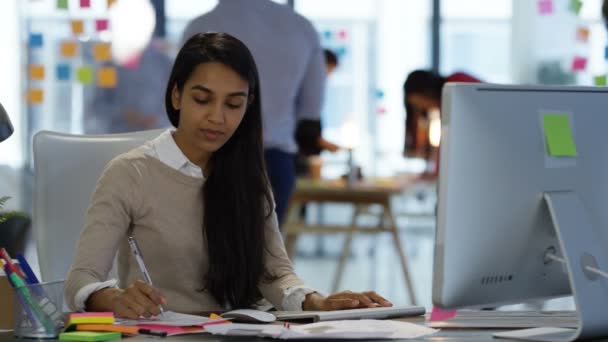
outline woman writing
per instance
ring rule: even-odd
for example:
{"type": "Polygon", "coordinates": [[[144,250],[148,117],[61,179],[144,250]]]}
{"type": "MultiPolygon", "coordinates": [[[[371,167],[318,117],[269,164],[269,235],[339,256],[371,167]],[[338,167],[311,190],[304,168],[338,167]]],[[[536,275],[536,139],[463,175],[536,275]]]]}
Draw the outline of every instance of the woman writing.
{"type": "Polygon", "coordinates": [[[263,160],[259,80],[254,60],[244,44],[227,33],[196,34],[186,42],[178,54],[169,79],[165,99],[169,119],[174,127],[142,146],[117,157],[109,163],[98,181],[86,218],[86,222],[77,247],[76,256],[65,285],[66,300],[73,310],[111,311],[120,317],[133,318],[157,315],[161,304],[167,310],[190,313],[251,307],[264,297],[280,310],[328,310],[392,305],[374,292],[356,293],[348,291],[325,297],[309,288],[295,275],[281,239],[263,160]],[[137,239],[155,287],[141,281],[139,269],[129,250],[127,236],[133,236],[137,239]],[[119,282],[107,278],[116,255],[119,282]]]}

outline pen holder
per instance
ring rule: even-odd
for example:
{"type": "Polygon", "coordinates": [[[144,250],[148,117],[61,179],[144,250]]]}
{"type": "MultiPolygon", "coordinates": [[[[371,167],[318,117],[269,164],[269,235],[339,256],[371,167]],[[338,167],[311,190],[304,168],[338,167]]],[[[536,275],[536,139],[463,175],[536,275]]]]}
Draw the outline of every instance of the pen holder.
{"type": "Polygon", "coordinates": [[[55,281],[37,284],[32,284],[14,288],[13,293],[14,315],[15,322],[14,331],[14,335],[18,337],[31,338],[56,338],[64,326],[63,301],[63,293],[64,281],[55,281]]]}

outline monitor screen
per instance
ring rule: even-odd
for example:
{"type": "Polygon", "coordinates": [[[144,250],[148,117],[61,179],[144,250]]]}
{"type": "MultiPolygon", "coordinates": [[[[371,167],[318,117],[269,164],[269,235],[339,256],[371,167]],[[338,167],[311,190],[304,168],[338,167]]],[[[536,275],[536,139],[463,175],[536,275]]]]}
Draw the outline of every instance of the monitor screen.
{"type": "Polygon", "coordinates": [[[608,90],[594,87],[516,86],[478,84],[447,84],[443,90],[442,111],[441,159],[438,184],[437,229],[435,244],[433,291],[433,304],[444,308],[485,307],[567,295],[571,292],[565,265],[547,258],[548,253],[563,255],[544,196],[547,192],[570,191],[578,196],[597,238],[605,242],[608,225],[608,90]]]}

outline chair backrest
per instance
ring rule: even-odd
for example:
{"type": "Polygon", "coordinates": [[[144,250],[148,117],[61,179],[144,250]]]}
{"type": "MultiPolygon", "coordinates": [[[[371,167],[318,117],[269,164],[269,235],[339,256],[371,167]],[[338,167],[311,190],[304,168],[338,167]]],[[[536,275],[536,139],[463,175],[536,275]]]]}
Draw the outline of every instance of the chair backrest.
{"type": "Polygon", "coordinates": [[[152,130],[128,133],[99,135],[76,135],[45,131],[35,134],[33,145],[35,174],[34,179],[34,197],[33,220],[41,277],[45,281],[64,279],[67,275],[74,256],[75,246],[84,225],[85,214],[97,181],[106,164],[116,156],[137,147],[159,135],[163,130],[152,130]]]}

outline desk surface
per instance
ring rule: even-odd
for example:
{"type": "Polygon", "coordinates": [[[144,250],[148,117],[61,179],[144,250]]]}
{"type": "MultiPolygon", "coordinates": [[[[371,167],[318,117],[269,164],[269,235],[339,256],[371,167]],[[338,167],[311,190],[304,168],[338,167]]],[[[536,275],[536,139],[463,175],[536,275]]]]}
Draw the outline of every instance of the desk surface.
{"type": "MultiPolygon", "coordinates": [[[[492,336],[493,333],[500,330],[478,329],[443,329],[437,333],[424,338],[408,340],[388,340],[384,339],[376,341],[421,341],[463,342],[467,341],[471,342],[494,341],[492,342],[506,341],[510,341],[505,339],[494,339],[492,336]]],[[[166,339],[169,341],[193,341],[197,340],[208,341],[260,341],[269,342],[273,339],[244,337],[216,336],[205,334],[194,334],[192,335],[185,335],[169,337],[166,339]]],[[[0,333],[0,342],[21,342],[36,341],[32,339],[20,339],[16,338],[10,333],[0,333]]],[[[423,316],[414,317],[399,319],[397,320],[419,324],[423,324],[425,320],[423,316]]],[[[158,342],[160,338],[154,337],[139,336],[131,337],[124,340],[133,341],[154,340],[158,342]]],[[[55,340],[45,339],[39,341],[57,341],[55,340]]],[[[337,341],[348,341],[346,340],[334,340],[337,341]]],[[[351,340],[354,341],[364,341],[362,340],[351,340]]],[[[368,341],[374,341],[376,340],[365,340],[368,341]]]]}

